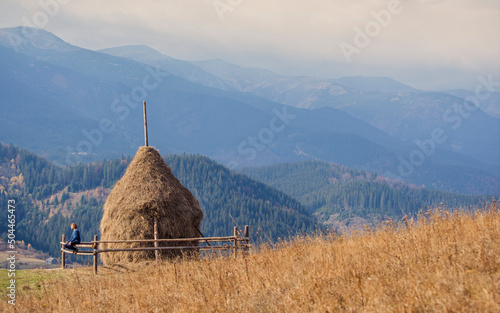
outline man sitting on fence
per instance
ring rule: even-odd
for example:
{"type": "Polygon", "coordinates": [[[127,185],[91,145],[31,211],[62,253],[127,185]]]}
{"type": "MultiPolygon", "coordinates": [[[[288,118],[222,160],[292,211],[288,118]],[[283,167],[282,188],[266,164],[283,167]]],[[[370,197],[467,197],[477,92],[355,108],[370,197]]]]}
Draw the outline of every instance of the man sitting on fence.
{"type": "Polygon", "coordinates": [[[71,230],[72,228],[73,232],[69,240],[64,246],[66,248],[70,250],[73,250],[73,252],[75,255],[78,251],[78,250],[75,246],[75,244],[79,244],[80,242],[80,233],[78,229],[77,230],[77,225],[76,223],[72,223],[71,226],[71,230]]]}

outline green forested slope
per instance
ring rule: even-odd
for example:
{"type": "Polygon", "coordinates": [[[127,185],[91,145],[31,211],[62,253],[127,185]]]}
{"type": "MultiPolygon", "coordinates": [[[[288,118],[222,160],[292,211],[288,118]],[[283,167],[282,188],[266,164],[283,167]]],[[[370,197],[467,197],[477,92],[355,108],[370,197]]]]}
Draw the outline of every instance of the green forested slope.
{"type": "Polygon", "coordinates": [[[431,205],[442,205],[451,208],[465,207],[465,208],[489,201],[490,196],[477,196],[458,194],[433,190],[415,186],[410,186],[369,172],[354,170],[337,164],[315,161],[305,161],[307,162],[288,163],[256,168],[245,168],[242,172],[292,196],[298,200],[312,212],[320,215],[324,221],[334,214],[338,214],[335,219],[341,221],[355,216],[378,220],[391,217],[401,217],[405,215],[413,215],[422,209],[426,209],[431,205]]]}
{"type": "MultiPolygon", "coordinates": [[[[31,243],[34,248],[57,255],[59,248],[58,243],[63,233],[70,234],[69,223],[74,222],[78,223],[84,240],[91,240],[94,234],[99,234],[99,226],[106,192],[101,196],[85,193],[90,190],[108,191],[123,174],[131,158],[127,157],[115,160],[64,168],[58,167],[27,151],[13,146],[0,145],[0,202],[6,204],[8,199],[15,199],[17,203],[16,214],[16,239],[31,243]]],[[[250,225],[252,239],[257,242],[273,241],[285,237],[317,230],[317,224],[310,214],[299,202],[282,192],[230,170],[202,155],[168,155],[165,160],[172,169],[174,174],[187,188],[191,190],[202,206],[205,216],[202,222],[202,231],[205,236],[220,235],[231,235],[234,226],[250,225]]],[[[1,223],[0,228],[0,237],[6,239],[7,223],[1,223]]]]}

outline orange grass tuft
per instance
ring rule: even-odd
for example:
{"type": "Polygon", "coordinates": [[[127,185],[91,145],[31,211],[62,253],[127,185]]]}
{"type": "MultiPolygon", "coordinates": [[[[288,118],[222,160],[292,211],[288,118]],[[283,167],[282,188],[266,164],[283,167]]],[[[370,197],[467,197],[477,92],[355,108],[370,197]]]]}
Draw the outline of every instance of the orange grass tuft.
{"type": "MultiPolygon", "coordinates": [[[[90,268],[64,271],[65,276],[46,282],[42,281],[39,291],[24,291],[19,287],[16,312],[228,312],[415,312],[500,312],[500,213],[493,202],[485,211],[473,213],[441,211],[424,215],[417,221],[406,220],[399,225],[388,224],[376,230],[367,230],[349,237],[322,236],[301,238],[272,247],[263,247],[247,258],[206,258],[199,261],[181,260],[174,262],[133,264],[119,267],[99,267],[100,274],[94,277],[90,268]]],[[[5,298],[0,305],[0,312],[10,309],[5,298]]]]}

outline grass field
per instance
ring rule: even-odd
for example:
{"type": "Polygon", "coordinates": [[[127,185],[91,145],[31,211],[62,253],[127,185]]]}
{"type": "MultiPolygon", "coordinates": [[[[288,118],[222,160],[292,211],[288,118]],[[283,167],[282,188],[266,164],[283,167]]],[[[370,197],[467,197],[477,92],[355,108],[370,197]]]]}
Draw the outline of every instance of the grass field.
{"type": "MultiPolygon", "coordinates": [[[[126,264],[99,268],[99,274],[95,277],[90,268],[63,270],[33,270],[20,272],[15,312],[259,312],[500,312],[500,213],[493,203],[480,212],[472,213],[443,211],[423,214],[418,221],[405,220],[399,226],[389,222],[375,230],[366,230],[348,237],[322,236],[300,238],[270,247],[263,247],[246,258],[218,258],[195,261],[181,260],[174,262],[126,264]]],[[[7,312],[13,309],[7,302],[6,296],[1,295],[0,311],[7,312]]]]}

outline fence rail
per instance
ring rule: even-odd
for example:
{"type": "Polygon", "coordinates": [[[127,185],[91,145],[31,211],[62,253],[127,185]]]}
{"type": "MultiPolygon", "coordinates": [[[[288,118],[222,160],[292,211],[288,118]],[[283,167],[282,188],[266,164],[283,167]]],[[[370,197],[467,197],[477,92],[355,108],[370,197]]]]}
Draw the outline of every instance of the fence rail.
{"type": "Polygon", "coordinates": [[[185,238],[169,239],[158,239],[156,230],[154,233],[155,239],[133,240],[109,240],[99,241],[97,235],[94,235],[94,240],[90,242],[83,242],[74,246],[78,248],[93,248],[89,251],[79,251],[75,253],[64,248],[66,241],[66,237],[63,233],[61,243],[61,267],[66,269],[66,253],[80,255],[89,255],[93,256],[93,264],[94,274],[97,274],[97,268],[98,266],[97,257],[99,253],[103,253],[125,251],[143,251],[154,250],[157,263],[159,259],[159,250],[233,250],[235,259],[238,254],[238,250],[242,250],[244,255],[248,255],[250,247],[249,226],[244,227],[244,237],[238,236],[238,228],[234,226],[234,236],[216,237],[185,238]],[[99,249],[99,244],[110,243],[117,243],[121,244],[134,243],[153,243],[154,247],[119,248],[99,249]],[[157,243],[164,242],[193,242],[194,240],[199,244],[207,242],[208,246],[179,246],[159,247],[157,243]],[[229,242],[233,245],[212,246],[209,242],[229,242]]]}

